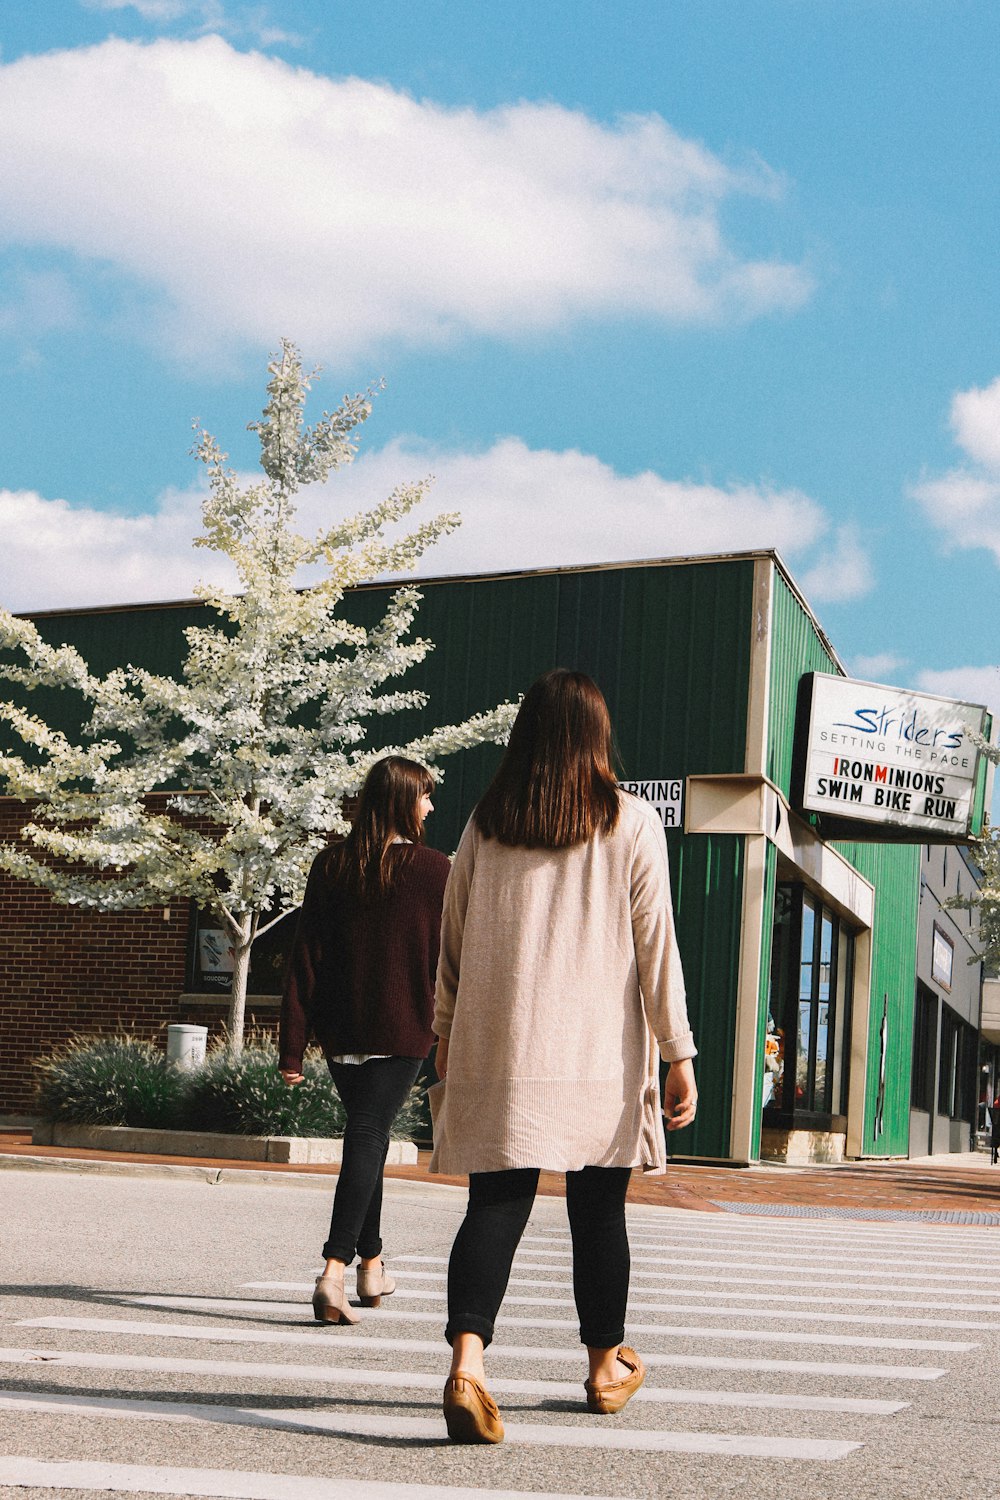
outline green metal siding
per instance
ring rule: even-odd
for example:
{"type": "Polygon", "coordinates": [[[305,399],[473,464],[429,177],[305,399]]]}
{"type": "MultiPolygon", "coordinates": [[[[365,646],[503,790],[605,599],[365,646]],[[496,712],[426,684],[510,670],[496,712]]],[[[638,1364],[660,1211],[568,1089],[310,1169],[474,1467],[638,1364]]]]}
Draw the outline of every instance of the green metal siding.
{"type": "MultiPolygon", "coordinates": [[[[403,739],[521,694],[540,673],[560,664],[590,673],[600,685],[609,702],[625,776],[650,778],[742,770],[745,739],[753,562],[655,566],[426,583],[416,629],[437,644],[427,660],[407,678],[430,693],[426,710],[394,719],[384,730],[403,739]]],[[[443,847],[454,847],[467,811],[484,789],[500,755],[492,748],[467,753],[442,765],[446,778],[436,830],[443,847]]],[[[359,590],[346,605],[352,618],[368,626],[383,614],[389,589],[359,590]]]]}
{"type": "MultiPolygon", "coordinates": [[[[540,672],[559,664],[591,672],[608,697],[619,740],[625,776],[670,778],[743,771],[753,615],[753,558],[425,583],[415,629],[436,647],[400,684],[419,686],[431,695],[427,709],[378,722],[374,730],[394,743],[519,695],[540,672]]],[[[700,1055],[698,1065],[702,1104],[697,1125],[675,1144],[687,1155],[724,1158],[728,1153],[744,867],[741,837],[668,834],[681,950],[700,1055]]],[[[898,1154],[906,1149],[915,956],[919,850],[915,845],[841,845],[841,853],[876,886],[865,1149],[875,1154],[898,1154]],[[874,1137],[882,998],[888,996],[889,1022],[883,1133],[874,1137]]],[[[95,671],[130,662],[175,675],[184,655],[183,628],[212,618],[195,604],[53,615],[37,621],[47,640],[75,644],[95,671]]],[[[790,789],[798,688],[803,673],[837,669],[809,614],[775,566],[772,611],[767,769],[787,796],[790,789]]],[[[498,763],[499,749],[486,745],[447,759],[430,836],[438,848],[454,849],[464,821],[498,763]]],[[[767,848],[758,1027],[764,1026],[775,880],[775,850],[767,848]]],[[[29,697],[34,710],[71,734],[80,724],[72,696],[39,690],[29,697]]],[[[345,603],[347,614],[366,626],[382,617],[390,588],[356,590],[345,603]]],[[[761,1030],[754,1073],[759,1074],[764,1043],[761,1030]]]]}
{"type": "MultiPolygon", "coordinates": [[[[754,563],[752,558],[424,583],[414,632],[435,642],[434,650],[399,685],[420,687],[430,695],[426,709],[378,721],[372,730],[394,744],[520,695],[541,672],[559,664],[593,674],[608,698],[626,777],[679,779],[691,774],[743,772],[752,625],[754,563]]],[[[743,881],[743,840],[733,836],[690,836],[672,830],[668,835],[680,943],[699,1055],[699,1123],[674,1143],[687,1155],[725,1157],[728,1149],[743,881]]],[[[210,620],[209,612],[196,605],[51,616],[37,621],[47,640],[75,644],[96,670],[131,662],[176,675],[184,653],[183,627],[210,620]]],[[[489,781],[501,751],[484,745],[447,759],[428,836],[439,849],[454,850],[469,812],[489,781]]],[[[355,590],[344,603],[347,615],[367,627],[381,618],[392,589],[380,586],[355,590]]],[[[69,732],[79,727],[68,695],[38,695],[38,710],[69,732]]]]}
{"type": "Polygon", "coordinates": [[[921,845],[835,844],[835,849],[875,886],[875,908],[872,935],[872,962],[863,1151],[868,1156],[906,1156],[909,1145],[909,1124],[916,975],[916,961],[921,845]],[[884,1097],[881,1134],[875,1136],[880,1069],[880,1034],[883,1008],[887,1018],[884,1097]]]}
{"type": "MultiPolygon", "coordinates": [[[[973,795],[971,834],[976,837],[981,836],[989,817],[989,811],[986,805],[986,794],[992,766],[985,756],[981,755],[973,795]]],[[[988,741],[992,741],[993,729],[993,717],[987,713],[983,731],[984,738],[988,741]]]]}
{"type": "Polygon", "coordinates": [[[668,835],[678,940],[683,962],[691,1022],[699,1052],[696,1064],[700,1099],[696,1123],[681,1136],[667,1139],[685,1157],[728,1158],[735,1054],[735,1022],[744,872],[744,838],[732,835],[668,835]]]}
{"type": "MultiPolygon", "coordinates": [[[[872,970],[868,1025],[868,1072],[863,1136],[866,1155],[904,1155],[908,1147],[910,1077],[914,1002],[920,855],[919,844],[842,843],[832,846],[875,887],[875,911],[872,934],[872,970]],[[887,1012],[887,1047],[881,1135],[875,1136],[879,1067],[880,1029],[884,1004],[887,1012]]],[[[768,773],[788,797],[790,792],[797,702],[801,677],[810,671],[837,673],[837,666],[807,613],[779,572],[775,570],[770,681],[768,773]]],[[[762,969],[762,1009],[767,980],[762,969]]]]}
{"type": "Polygon", "coordinates": [[[837,668],[816,630],[814,623],[776,567],[773,575],[772,618],[767,773],[787,798],[790,794],[799,684],[803,675],[810,672],[837,673],[837,668]]]}
{"type": "MultiPolygon", "coordinates": [[[[431,695],[428,708],[391,728],[402,739],[520,694],[542,672],[558,664],[589,672],[606,692],[615,728],[625,777],[682,778],[690,774],[740,772],[744,762],[753,585],[753,562],[735,561],[426,584],[417,629],[438,645],[412,679],[431,695]]],[[[678,933],[698,1049],[701,1102],[697,1124],[676,1143],[686,1156],[725,1157],[728,1149],[743,878],[742,838],[687,836],[674,830],[668,834],[678,933]]],[[[468,812],[487,785],[501,754],[496,747],[482,747],[446,761],[430,837],[439,848],[454,849],[468,812]]],[[[350,614],[367,626],[381,615],[389,591],[367,588],[350,599],[350,614]]]]}

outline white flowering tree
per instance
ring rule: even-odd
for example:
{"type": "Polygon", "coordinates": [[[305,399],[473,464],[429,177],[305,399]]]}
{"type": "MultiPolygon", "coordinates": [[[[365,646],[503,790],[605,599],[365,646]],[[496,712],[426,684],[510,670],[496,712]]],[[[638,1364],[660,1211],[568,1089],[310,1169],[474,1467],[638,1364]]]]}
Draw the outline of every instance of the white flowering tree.
{"type": "Polygon", "coordinates": [[[982,883],[976,892],[968,896],[955,895],[946,901],[947,906],[973,910],[977,913],[978,925],[975,935],[976,951],[971,963],[983,959],[991,972],[1000,971],[1000,827],[994,827],[987,830],[984,836],[971,844],[970,852],[982,872],[982,883]]]}
{"type": "Polygon", "coordinates": [[[381,622],[366,631],[338,612],[347,588],[413,566],[427,548],[459,523],[456,515],[439,515],[395,540],[385,533],[423,500],[427,483],[401,486],[378,505],[307,538],[295,530],[296,493],[354,458],[357,429],[371,411],[371,394],[349,398],[310,427],[303,418],[309,382],[295,345],[285,342],[269,368],[268,399],[261,420],[250,425],[259,437],[263,478],[242,487],[213,438],[199,428],[195,452],[207,470],[209,486],[198,544],[230,558],[239,576],[239,589],[197,588],[211,619],[186,631],[187,654],[177,680],[130,665],[96,676],[74,647],[47,645],[31,622],[0,610],[0,676],[21,690],[0,708],[14,750],[0,755],[0,782],[5,793],[31,804],[19,841],[0,845],[0,868],[46,889],[58,902],[106,911],[155,906],[188,896],[215,917],[231,941],[234,961],[228,1036],[234,1050],[242,1044],[249,959],[254,941],[299,903],[312,858],[331,832],[346,832],[342,801],[357,790],[374,759],[391,752],[430,762],[469,745],[506,740],[516,707],[508,704],[405,744],[391,744],[376,728],[384,716],[425,705],[424,693],[392,685],[431,650],[431,642],[409,635],[421,595],[411,585],[395,589],[381,622]],[[81,695],[85,722],[79,737],[70,737],[24,707],[32,689],[45,685],[81,695]],[[297,587],[302,569],[319,567],[320,581],[297,587]]]}
{"type": "MultiPolygon", "coordinates": [[[[977,915],[976,950],[969,963],[984,960],[989,971],[1000,972],[1000,826],[986,827],[983,836],[971,842],[970,852],[982,873],[982,879],[977,891],[968,896],[956,895],[946,899],[945,906],[975,911],[977,915]]],[[[1000,745],[992,743],[992,734],[988,737],[970,728],[970,737],[988,761],[1000,767],[1000,745]]]]}

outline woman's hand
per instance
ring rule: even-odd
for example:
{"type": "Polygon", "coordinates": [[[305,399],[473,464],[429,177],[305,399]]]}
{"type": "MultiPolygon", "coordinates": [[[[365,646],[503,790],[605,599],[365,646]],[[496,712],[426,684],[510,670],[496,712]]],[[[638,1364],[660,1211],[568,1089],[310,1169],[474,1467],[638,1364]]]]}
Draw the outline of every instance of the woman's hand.
{"type": "Polygon", "coordinates": [[[689,1126],[695,1117],[698,1098],[692,1059],[683,1059],[670,1064],[665,1083],[663,1109],[667,1130],[672,1131],[689,1126]]]}
{"type": "Polygon", "coordinates": [[[444,1081],[447,1071],[449,1042],[448,1038],[438,1038],[434,1064],[439,1080],[444,1081]]]}
{"type": "Polygon", "coordinates": [[[294,1070],[284,1069],[279,1070],[284,1081],[289,1086],[297,1086],[305,1081],[304,1074],[294,1070]]]}

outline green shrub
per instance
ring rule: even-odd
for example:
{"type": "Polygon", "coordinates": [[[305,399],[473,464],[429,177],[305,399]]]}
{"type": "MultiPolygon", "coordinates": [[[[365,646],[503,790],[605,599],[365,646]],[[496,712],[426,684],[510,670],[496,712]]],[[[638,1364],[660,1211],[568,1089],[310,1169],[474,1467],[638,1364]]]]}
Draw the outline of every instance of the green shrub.
{"type": "Polygon", "coordinates": [[[393,1139],[412,1141],[423,1141],[430,1138],[431,1130],[429,1108],[426,1103],[426,1085],[418,1081],[413,1085],[394,1122],[391,1134],[393,1139]]]}
{"type": "Polygon", "coordinates": [[[266,1035],[254,1035],[247,1040],[241,1053],[232,1055],[221,1042],[210,1049],[204,1065],[192,1074],[186,1110],[190,1129],[246,1135],[337,1137],[343,1135],[344,1110],[322,1056],[309,1050],[303,1063],[304,1083],[289,1088],[278,1071],[278,1050],[274,1039],[266,1035]]]}
{"type": "MultiPolygon", "coordinates": [[[[321,1053],[310,1048],[303,1062],[304,1083],[290,1088],[279,1075],[277,1043],[268,1033],[248,1036],[241,1054],[231,1054],[222,1042],[213,1044],[202,1067],[187,1072],[168,1065],[163,1052],[150,1042],[123,1035],[111,1037],[79,1037],[35,1064],[41,1075],[38,1103],[45,1116],[68,1123],[183,1129],[240,1135],[342,1137],[345,1119],[343,1106],[321,1053]]],[[[412,1139],[425,1133],[422,1086],[415,1085],[398,1115],[392,1132],[395,1139],[412,1139]]]]}
{"type": "Polygon", "coordinates": [[[166,1065],[163,1052],[152,1043],[126,1034],[111,1036],[80,1036],[35,1063],[39,1073],[38,1103],[45,1116],[67,1123],[128,1126],[142,1128],[171,1128],[183,1111],[187,1079],[166,1065]]]}

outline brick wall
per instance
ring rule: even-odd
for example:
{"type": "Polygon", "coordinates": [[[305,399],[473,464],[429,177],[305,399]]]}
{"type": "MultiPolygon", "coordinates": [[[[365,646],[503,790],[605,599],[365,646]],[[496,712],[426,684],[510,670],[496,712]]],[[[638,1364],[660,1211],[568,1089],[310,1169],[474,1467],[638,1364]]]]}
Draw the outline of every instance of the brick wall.
{"type": "MultiPolygon", "coordinates": [[[[100,913],[57,904],[43,890],[0,873],[0,1116],[34,1113],[34,1079],[31,1060],[79,1033],[112,1032],[122,1026],[165,1045],[167,1024],[191,1020],[218,1031],[227,1010],[225,995],[194,1003],[184,996],[190,908],[186,900],[164,908],[116,913],[100,913]]],[[[23,803],[0,798],[0,841],[14,840],[28,813],[23,803]]],[[[248,1003],[248,1024],[274,1025],[274,1007],[259,1006],[256,1013],[248,1003]]]]}

